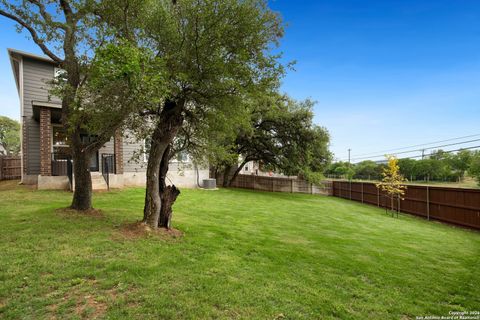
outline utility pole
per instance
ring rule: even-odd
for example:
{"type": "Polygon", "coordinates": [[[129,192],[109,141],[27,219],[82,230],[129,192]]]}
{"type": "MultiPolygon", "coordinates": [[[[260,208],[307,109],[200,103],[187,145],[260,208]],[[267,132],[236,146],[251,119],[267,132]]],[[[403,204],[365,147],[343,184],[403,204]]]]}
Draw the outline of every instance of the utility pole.
{"type": "Polygon", "coordinates": [[[422,149],[422,161],[424,158],[425,149],[422,149]]]}
{"type": "Polygon", "coordinates": [[[351,155],[351,150],[349,147],[348,152],[348,161],[349,165],[351,162],[350,153],[351,155]]]}

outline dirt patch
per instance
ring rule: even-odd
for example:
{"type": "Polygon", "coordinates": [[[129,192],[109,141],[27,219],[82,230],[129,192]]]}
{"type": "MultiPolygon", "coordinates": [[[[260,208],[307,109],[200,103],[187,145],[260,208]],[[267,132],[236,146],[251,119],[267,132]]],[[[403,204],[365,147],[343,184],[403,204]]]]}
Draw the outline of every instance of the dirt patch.
{"type": "Polygon", "coordinates": [[[98,301],[94,297],[90,295],[86,295],[81,299],[77,300],[77,303],[75,309],[75,314],[83,319],[95,319],[100,317],[104,315],[107,309],[107,303],[98,301]]]}
{"type": "Polygon", "coordinates": [[[95,279],[85,278],[74,284],[57,299],[56,303],[50,305],[46,308],[49,313],[49,319],[58,319],[58,312],[60,307],[64,308],[68,306],[69,310],[81,319],[95,319],[103,317],[112,303],[118,299],[125,297],[124,293],[118,291],[117,286],[106,290],[101,288],[95,279]]]}
{"type": "Polygon", "coordinates": [[[82,210],[82,211],[69,208],[60,208],[55,210],[56,212],[62,216],[66,217],[85,216],[97,218],[104,218],[105,216],[102,211],[98,209],[94,209],[82,210]]]}
{"type": "Polygon", "coordinates": [[[180,230],[174,229],[165,229],[161,228],[157,229],[153,229],[141,222],[135,222],[133,223],[125,223],[120,226],[117,233],[114,237],[115,240],[131,240],[147,238],[154,237],[167,240],[172,239],[177,239],[181,238],[184,234],[180,230]]]}

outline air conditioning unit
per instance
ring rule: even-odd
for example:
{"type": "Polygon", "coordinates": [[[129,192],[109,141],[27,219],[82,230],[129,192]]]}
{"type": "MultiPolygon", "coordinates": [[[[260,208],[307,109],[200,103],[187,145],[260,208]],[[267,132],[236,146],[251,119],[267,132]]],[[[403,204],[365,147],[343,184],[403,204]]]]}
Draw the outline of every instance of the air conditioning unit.
{"type": "Polygon", "coordinates": [[[216,189],[216,179],[203,179],[203,188],[206,189],[216,189]]]}

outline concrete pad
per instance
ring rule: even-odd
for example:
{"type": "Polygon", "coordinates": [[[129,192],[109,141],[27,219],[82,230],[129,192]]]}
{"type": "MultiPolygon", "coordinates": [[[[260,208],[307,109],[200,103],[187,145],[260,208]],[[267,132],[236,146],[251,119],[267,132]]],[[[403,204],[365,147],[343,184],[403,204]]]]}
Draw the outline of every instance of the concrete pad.
{"type": "Polygon", "coordinates": [[[46,176],[38,175],[38,181],[37,188],[40,190],[69,190],[70,187],[68,177],[66,176],[46,176]]]}

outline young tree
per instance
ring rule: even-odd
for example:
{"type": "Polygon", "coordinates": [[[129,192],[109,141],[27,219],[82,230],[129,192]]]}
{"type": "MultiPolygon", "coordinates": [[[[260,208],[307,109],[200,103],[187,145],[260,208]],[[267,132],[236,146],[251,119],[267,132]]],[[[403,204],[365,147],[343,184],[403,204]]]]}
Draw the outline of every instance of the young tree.
{"type": "MultiPolygon", "coordinates": [[[[74,166],[75,185],[71,208],[79,210],[86,210],[92,208],[92,186],[89,168],[90,157],[113,136],[130,110],[129,106],[112,95],[111,104],[106,108],[101,108],[108,103],[92,105],[92,92],[88,92],[87,85],[89,83],[92,70],[98,69],[99,59],[96,67],[91,68],[91,64],[95,59],[95,50],[114,38],[111,36],[115,34],[114,28],[123,29],[125,23],[129,21],[129,17],[136,14],[132,9],[121,11],[123,19],[117,19],[111,15],[118,11],[104,8],[102,1],[62,0],[55,1],[45,0],[10,1],[0,0],[0,15],[10,19],[16,22],[20,31],[26,30],[35,44],[63,70],[61,76],[55,80],[56,89],[52,89],[54,93],[59,94],[62,101],[62,123],[69,139],[74,166]],[[91,135],[85,140],[85,134],[91,135]],[[113,24],[117,20],[119,25],[113,24]]],[[[111,7],[120,6],[127,9],[131,1],[125,0],[111,3],[111,7]]],[[[124,76],[129,78],[133,73],[129,69],[124,76]]],[[[102,99],[95,99],[96,103],[102,99]]]]}
{"type": "MultiPolygon", "coordinates": [[[[398,159],[393,156],[387,156],[388,162],[387,168],[384,169],[382,182],[376,184],[377,188],[381,190],[386,193],[389,197],[391,201],[391,210],[394,211],[394,199],[400,200],[403,196],[407,187],[404,185],[405,179],[400,173],[400,168],[398,165],[398,159]]],[[[398,210],[397,213],[398,216],[398,210]]]]}
{"type": "Polygon", "coordinates": [[[18,121],[9,118],[4,116],[0,116],[0,143],[3,147],[7,155],[17,155],[20,151],[20,125],[18,121]]]}
{"type": "Polygon", "coordinates": [[[161,208],[164,203],[173,204],[172,197],[178,194],[175,187],[167,188],[165,178],[168,171],[168,160],[172,144],[186,123],[194,128],[201,126],[206,117],[217,117],[221,119],[228,115],[233,118],[244,111],[238,99],[278,86],[278,77],[284,72],[278,61],[278,56],[271,54],[271,49],[283,32],[279,17],[268,8],[266,1],[260,0],[241,0],[207,1],[184,0],[182,1],[160,1],[152,3],[149,16],[145,19],[143,40],[138,43],[148,46],[163,63],[167,81],[166,86],[166,95],[156,104],[151,104],[145,108],[143,115],[148,115],[152,128],[147,168],[147,177],[144,216],[143,222],[154,228],[160,227],[169,228],[171,216],[164,213],[171,212],[171,208],[161,208]]]}

